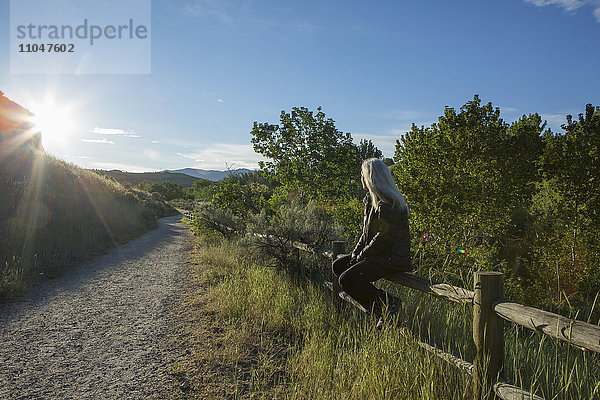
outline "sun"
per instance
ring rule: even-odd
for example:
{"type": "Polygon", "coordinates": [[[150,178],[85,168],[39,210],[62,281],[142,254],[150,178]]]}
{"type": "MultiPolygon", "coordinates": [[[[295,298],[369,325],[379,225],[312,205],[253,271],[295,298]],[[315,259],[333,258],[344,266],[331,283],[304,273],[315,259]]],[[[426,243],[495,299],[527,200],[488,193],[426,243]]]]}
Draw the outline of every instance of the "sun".
{"type": "Polygon", "coordinates": [[[57,104],[53,101],[46,101],[46,102],[32,106],[31,111],[34,115],[31,119],[35,126],[34,131],[41,132],[43,141],[60,141],[66,137],[71,132],[76,128],[76,120],[69,106],[57,104]]]}

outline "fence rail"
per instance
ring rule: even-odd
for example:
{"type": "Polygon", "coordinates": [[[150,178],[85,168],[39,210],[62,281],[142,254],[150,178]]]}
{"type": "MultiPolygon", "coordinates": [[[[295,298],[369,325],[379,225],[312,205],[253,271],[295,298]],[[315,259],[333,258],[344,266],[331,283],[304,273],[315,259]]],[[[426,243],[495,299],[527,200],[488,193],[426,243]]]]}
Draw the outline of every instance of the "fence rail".
{"type": "MultiPolygon", "coordinates": [[[[516,324],[566,342],[585,351],[600,352],[600,327],[552,313],[510,301],[503,296],[503,273],[488,271],[475,272],[474,291],[448,284],[435,282],[425,278],[402,272],[387,279],[399,284],[455,303],[473,305],[473,338],[476,349],[475,359],[472,364],[456,355],[447,353],[422,339],[416,337],[406,328],[400,327],[400,333],[404,336],[416,340],[419,346],[473,376],[474,399],[487,398],[491,395],[506,400],[528,399],[543,400],[543,398],[511,384],[501,377],[504,355],[503,320],[516,324]]],[[[333,259],[344,252],[345,242],[333,241],[331,250],[316,248],[301,242],[291,242],[292,246],[297,249],[333,259]]],[[[368,312],[349,295],[340,289],[336,282],[327,281],[321,277],[317,277],[323,286],[332,291],[335,298],[340,298],[352,304],[362,311],[368,312]]],[[[192,213],[183,213],[191,222],[197,217],[192,213]]],[[[268,235],[257,235],[263,237],[268,235]]]]}

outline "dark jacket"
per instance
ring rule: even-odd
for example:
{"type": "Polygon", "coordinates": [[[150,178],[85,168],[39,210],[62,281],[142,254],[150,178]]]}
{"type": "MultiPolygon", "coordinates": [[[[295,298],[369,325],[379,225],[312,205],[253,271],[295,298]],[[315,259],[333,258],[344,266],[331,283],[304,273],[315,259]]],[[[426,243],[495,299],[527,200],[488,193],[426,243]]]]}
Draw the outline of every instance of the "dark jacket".
{"type": "Polygon", "coordinates": [[[365,201],[363,233],[351,255],[358,261],[367,258],[400,271],[408,271],[412,270],[410,246],[410,235],[408,221],[408,214],[397,205],[393,206],[389,203],[381,202],[378,210],[372,204],[370,195],[366,194],[365,201]]]}

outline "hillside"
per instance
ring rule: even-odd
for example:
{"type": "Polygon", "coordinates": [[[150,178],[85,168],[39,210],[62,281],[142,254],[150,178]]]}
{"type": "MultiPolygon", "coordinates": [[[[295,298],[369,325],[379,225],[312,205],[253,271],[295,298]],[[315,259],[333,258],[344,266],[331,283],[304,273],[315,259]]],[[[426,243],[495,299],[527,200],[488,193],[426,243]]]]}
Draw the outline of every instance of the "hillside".
{"type": "Polygon", "coordinates": [[[237,169],[229,171],[209,170],[200,169],[192,168],[183,168],[185,169],[171,170],[166,170],[165,172],[186,174],[193,177],[200,178],[212,181],[218,181],[224,178],[230,174],[240,174],[250,172],[252,172],[252,170],[244,168],[237,169]]]}
{"type": "Polygon", "coordinates": [[[0,91],[0,188],[0,282],[0,301],[12,298],[21,293],[33,282],[40,277],[52,277],[67,267],[135,237],[157,226],[157,217],[178,214],[174,208],[146,192],[126,187],[112,180],[47,155],[41,146],[41,133],[32,131],[31,113],[3,96],[0,91]]]}
{"type": "Polygon", "coordinates": [[[194,182],[200,179],[183,173],[175,173],[163,171],[164,172],[152,172],[134,173],[117,170],[112,170],[108,171],[102,170],[92,170],[100,175],[112,178],[122,184],[128,184],[132,186],[135,186],[141,183],[146,182],[150,184],[157,183],[161,183],[167,181],[178,184],[183,187],[191,187],[194,182]]]}
{"type": "Polygon", "coordinates": [[[25,290],[36,278],[46,276],[52,277],[69,266],[101,252],[105,249],[127,241],[155,227],[158,217],[177,214],[176,210],[164,202],[154,198],[147,192],[125,187],[118,183],[50,156],[40,150],[22,147],[14,148],[8,152],[6,147],[0,146],[0,185],[3,189],[0,193],[0,301],[12,298],[25,290]]]}

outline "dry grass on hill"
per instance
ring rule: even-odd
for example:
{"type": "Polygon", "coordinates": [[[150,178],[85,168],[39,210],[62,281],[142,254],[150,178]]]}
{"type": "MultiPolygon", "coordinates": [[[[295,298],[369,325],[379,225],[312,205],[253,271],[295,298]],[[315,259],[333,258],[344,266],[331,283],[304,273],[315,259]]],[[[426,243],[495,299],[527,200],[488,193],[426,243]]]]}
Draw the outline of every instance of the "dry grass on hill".
{"type": "Polygon", "coordinates": [[[52,157],[39,150],[22,147],[0,154],[0,247],[0,300],[7,300],[21,293],[38,277],[52,277],[69,266],[100,253],[107,248],[127,241],[156,226],[157,217],[177,214],[176,210],[160,200],[152,198],[148,193],[122,186],[116,182],[52,157]]]}

